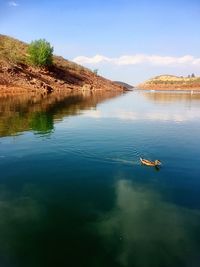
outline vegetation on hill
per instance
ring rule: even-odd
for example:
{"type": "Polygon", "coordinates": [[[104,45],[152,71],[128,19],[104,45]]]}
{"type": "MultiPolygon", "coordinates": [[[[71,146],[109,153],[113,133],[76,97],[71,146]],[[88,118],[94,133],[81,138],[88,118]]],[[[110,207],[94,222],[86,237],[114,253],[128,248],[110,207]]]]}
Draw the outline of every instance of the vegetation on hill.
{"type": "Polygon", "coordinates": [[[26,44],[16,39],[8,37],[4,35],[0,35],[0,66],[5,65],[10,65],[24,63],[26,62],[26,58],[27,46],[26,44]]]}
{"type": "Polygon", "coordinates": [[[186,77],[180,76],[181,77],[170,75],[161,75],[147,81],[146,83],[153,84],[188,84],[192,83],[196,81],[200,81],[200,77],[190,76],[186,77]]]}
{"type": "Polygon", "coordinates": [[[38,92],[42,94],[50,93],[55,90],[63,90],[74,91],[85,90],[83,91],[93,90],[112,91],[112,90],[123,91],[127,89],[96,74],[98,73],[58,56],[53,55],[53,49],[49,43],[44,40],[40,40],[33,42],[29,45],[25,43],[10,37],[4,35],[0,35],[0,93],[11,91],[15,93],[18,92],[22,93],[23,91],[38,92]],[[44,66],[48,66],[48,68],[40,68],[44,66]]]}
{"type": "Polygon", "coordinates": [[[31,43],[28,47],[27,51],[28,53],[28,62],[29,62],[34,65],[37,66],[43,67],[50,66],[53,64],[53,48],[50,44],[49,42],[48,42],[44,39],[38,39],[40,40],[32,41],[31,43]]]}
{"type": "Polygon", "coordinates": [[[195,77],[195,75],[193,74],[191,75],[186,76],[188,77],[169,75],[163,75],[157,76],[139,85],[138,87],[142,89],[173,89],[182,90],[180,89],[187,90],[191,90],[196,89],[200,90],[200,77],[195,77]]]}

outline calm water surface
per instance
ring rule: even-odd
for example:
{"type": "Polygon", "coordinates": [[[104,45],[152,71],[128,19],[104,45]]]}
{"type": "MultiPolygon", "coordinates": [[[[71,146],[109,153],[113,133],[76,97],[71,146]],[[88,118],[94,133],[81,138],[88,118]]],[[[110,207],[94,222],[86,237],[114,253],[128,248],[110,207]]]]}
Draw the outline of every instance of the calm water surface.
{"type": "Polygon", "coordinates": [[[108,94],[57,96],[49,96],[43,99],[36,97],[8,97],[0,98],[0,267],[48,267],[52,266],[109,267],[200,267],[200,108],[200,95],[184,93],[156,92],[136,92],[122,95],[108,94]],[[140,165],[139,158],[141,156],[151,159],[160,159],[163,163],[162,169],[158,170],[140,165]]]}

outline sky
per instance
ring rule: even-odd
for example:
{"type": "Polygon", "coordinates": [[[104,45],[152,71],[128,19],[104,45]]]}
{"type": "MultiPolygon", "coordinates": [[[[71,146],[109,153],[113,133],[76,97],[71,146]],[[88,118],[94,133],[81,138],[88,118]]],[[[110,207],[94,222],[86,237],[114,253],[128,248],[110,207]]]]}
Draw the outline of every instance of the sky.
{"type": "Polygon", "coordinates": [[[85,66],[92,70],[97,69],[99,74],[112,80],[123,81],[135,85],[155,76],[163,74],[170,74],[184,76],[193,73],[200,76],[200,0],[104,0],[75,0],[71,1],[58,0],[54,1],[40,0],[0,0],[0,33],[11,36],[26,42],[30,42],[43,37],[53,45],[55,54],[85,66]]]}

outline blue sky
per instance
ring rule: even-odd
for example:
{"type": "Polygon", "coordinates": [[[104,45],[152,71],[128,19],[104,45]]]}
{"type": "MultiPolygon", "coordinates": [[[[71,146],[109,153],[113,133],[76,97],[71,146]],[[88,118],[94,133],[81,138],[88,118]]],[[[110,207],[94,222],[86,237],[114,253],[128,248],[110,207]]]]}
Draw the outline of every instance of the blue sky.
{"type": "Polygon", "coordinates": [[[199,32],[200,24],[200,0],[170,0],[166,1],[150,0],[92,0],[94,1],[87,0],[83,1],[79,0],[68,1],[60,0],[55,1],[23,0],[16,0],[12,1],[0,0],[0,33],[12,36],[27,42],[40,38],[45,38],[53,44],[55,53],[64,57],[75,61],[92,69],[98,68],[101,75],[114,80],[121,80],[132,84],[136,84],[153,76],[164,73],[165,74],[186,75],[193,72],[197,75],[200,75],[200,36],[199,32]]]}

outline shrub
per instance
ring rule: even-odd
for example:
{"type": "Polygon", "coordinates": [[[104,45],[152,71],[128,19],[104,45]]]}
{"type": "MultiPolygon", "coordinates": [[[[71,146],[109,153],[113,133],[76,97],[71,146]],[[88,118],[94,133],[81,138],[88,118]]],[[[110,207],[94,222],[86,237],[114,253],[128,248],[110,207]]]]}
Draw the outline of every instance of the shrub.
{"type": "Polygon", "coordinates": [[[53,48],[50,44],[49,42],[48,42],[44,39],[38,39],[40,40],[32,41],[28,48],[28,61],[33,65],[37,66],[44,67],[52,65],[53,61],[53,48]]]}
{"type": "Polygon", "coordinates": [[[98,75],[98,69],[94,69],[93,72],[95,75],[98,75]]]}

